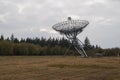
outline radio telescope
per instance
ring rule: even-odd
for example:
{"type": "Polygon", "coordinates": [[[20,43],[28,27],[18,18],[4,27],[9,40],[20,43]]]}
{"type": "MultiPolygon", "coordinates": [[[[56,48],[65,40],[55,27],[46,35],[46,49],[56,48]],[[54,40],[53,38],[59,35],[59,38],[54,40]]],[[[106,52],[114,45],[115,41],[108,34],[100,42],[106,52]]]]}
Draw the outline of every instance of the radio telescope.
{"type": "MultiPolygon", "coordinates": [[[[52,26],[53,29],[61,33],[62,34],[63,34],[70,40],[72,44],[79,54],[83,57],[88,57],[88,56],[83,48],[84,46],[82,42],[77,38],[77,35],[81,33],[85,27],[89,24],[89,22],[85,20],[72,20],[71,17],[68,17],[68,20],[66,21],[61,22],[56,24],[52,26]]],[[[67,51],[65,54],[66,56],[67,51]]],[[[68,48],[69,49],[71,46],[68,48]]]]}

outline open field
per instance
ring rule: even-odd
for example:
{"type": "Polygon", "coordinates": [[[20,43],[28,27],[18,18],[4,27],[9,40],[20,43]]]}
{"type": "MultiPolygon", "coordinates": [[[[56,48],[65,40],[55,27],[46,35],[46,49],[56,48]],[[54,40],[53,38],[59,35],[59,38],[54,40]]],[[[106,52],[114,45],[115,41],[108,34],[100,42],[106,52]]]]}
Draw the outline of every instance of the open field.
{"type": "Polygon", "coordinates": [[[0,80],[120,80],[120,58],[116,57],[102,58],[83,58],[72,56],[65,57],[59,56],[52,56],[54,57],[46,56],[1,56],[0,59],[0,80]]]}

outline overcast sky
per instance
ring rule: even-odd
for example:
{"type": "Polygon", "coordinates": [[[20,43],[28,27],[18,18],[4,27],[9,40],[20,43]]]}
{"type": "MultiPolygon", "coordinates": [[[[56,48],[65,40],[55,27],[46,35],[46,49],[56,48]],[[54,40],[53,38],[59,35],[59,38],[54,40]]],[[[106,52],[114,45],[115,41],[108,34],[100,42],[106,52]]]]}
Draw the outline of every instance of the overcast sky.
{"type": "Polygon", "coordinates": [[[0,0],[0,36],[1,34],[7,37],[10,37],[12,33],[13,33],[15,37],[19,38],[23,37],[24,38],[29,37],[33,38],[34,37],[42,37],[40,36],[49,37],[61,37],[64,35],[61,35],[53,30],[52,31],[52,26],[58,22],[67,20],[67,17],[71,16],[73,20],[74,19],[88,20],[90,23],[84,30],[81,34],[78,35],[79,39],[83,41],[87,35],[90,40],[91,44],[97,45],[95,44],[97,44],[104,48],[120,47],[120,0],[0,0]]]}

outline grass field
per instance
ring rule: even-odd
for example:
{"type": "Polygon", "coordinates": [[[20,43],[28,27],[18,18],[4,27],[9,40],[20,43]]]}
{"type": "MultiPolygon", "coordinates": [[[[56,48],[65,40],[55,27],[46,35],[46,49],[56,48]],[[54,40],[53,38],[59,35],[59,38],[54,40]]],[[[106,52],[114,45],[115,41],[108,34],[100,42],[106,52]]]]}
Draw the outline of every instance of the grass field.
{"type": "Polygon", "coordinates": [[[120,80],[120,58],[116,57],[94,58],[83,58],[72,56],[65,57],[59,56],[52,56],[54,57],[46,56],[1,56],[0,59],[0,80],[120,80]]]}

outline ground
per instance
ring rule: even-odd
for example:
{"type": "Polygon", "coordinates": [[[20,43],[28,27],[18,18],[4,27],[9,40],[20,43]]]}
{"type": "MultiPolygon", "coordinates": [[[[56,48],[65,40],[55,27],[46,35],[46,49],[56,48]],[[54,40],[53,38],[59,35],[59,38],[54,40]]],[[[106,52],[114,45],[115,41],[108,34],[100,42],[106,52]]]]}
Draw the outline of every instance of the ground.
{"type": "Polygon", "coordinates": [[[120,80],[120,58],[118,57],[111,57],[93,58],[84,58],[73,56],[69,56],[65,57],[61,56],[1,56],[0,59],[0,80],[120,80]]]}

